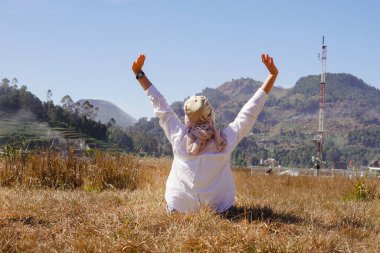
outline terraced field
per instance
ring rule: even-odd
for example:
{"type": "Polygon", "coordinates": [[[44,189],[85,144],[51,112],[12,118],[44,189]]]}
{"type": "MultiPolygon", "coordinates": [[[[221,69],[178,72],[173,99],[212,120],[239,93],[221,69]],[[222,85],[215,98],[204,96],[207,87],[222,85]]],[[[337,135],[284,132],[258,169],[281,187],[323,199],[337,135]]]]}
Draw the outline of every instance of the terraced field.
{"type": "Polygon", "coordinates": [[[74,129],[51,125],[46,122],[40,122],[26,118],[19,118],[16,120],[12,118],[2,118],[0,121],[0,145],[4,145],[8,143],[20,143],[24,142],[29,143],[48,143],[54,140],[63,143],[69,143],[84,142],[87,146],[105,150],[111,150],[112,148],[108,143],[91,137],[74,129]]]}

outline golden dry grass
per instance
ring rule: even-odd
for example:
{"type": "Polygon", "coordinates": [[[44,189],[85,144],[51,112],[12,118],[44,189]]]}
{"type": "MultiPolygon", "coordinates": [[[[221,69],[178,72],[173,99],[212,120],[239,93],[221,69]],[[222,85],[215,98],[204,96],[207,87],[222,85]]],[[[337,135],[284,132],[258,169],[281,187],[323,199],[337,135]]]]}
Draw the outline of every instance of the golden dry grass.
{"type": "Polygon", "coordinates": [[[88,191],[97,191],[107,189],[136,189],[139,183],[137,171],[138,163],[137,158],[131,155],[120,155],[122,154],[111,155],[98,151],[91,154],[84,154],[78,155],[70,148],[65,152],[35,151],[26,154],[15,151],[8,152],[1,158],[0,169],[0,186],[6,187],[37,188],[71,189],[82,188],[88,191]]]}
{"type": "MultiPolygon", "coordinates": [[[[166,178],[170,167],[170,159],[145,159],[133,158],[137,164],[137,183],[134,188],[122,187],[105,187],[104,190],[80,186],[68,189],[63,187],[56,189],[25,184],[13,185],[0,188],[0,251],[5,252],[380,252],[380,200],[377,196],[369,201],[345,200],[345,197],[352,189],[356,181],[341,177],[327,178],[250,175],[249,171],[235,170],[234,175],[237,187],[237,195],[234,210],[226,214],[217,214],[205,207],[198,213],[168,215],[165,210],[164,192],[166,178]]],[[[378,189],[378,181],[367,181],[366,183],[378,189]]],[[[109,159],[104,157],[98,159],[109,159]]]]}

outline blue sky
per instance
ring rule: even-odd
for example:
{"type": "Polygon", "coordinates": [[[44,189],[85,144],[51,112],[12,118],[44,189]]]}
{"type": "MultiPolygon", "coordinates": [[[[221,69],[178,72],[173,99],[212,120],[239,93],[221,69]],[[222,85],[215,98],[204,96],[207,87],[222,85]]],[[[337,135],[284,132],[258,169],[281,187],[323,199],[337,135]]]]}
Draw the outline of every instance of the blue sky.
{"type": "Polygon", "coordinates": [[[131,72],[131,64],[140,53],[146,53],[147,58],[144,70],[170,103],[194,94],[206,87],[216,87],[228,80],[247,77],[262,81],[266,79],[267,72],[260,60],[260,54],[265,51],[274,57],[280,73],[276,85],[291,88],[300,77],[311,74],[319,74],[320,66],[317,56],[320,51],[322,35],[325,35],[328,48],[327,71],[335,73],[344,72],[354,74],[371,85],[380,88],[379,66],[380,46],[380,1],[327,1],[323,0],[315,1],[181,0],[0,0],[0,78],[16,78],[43,101],[47,90],[52,89],[54,102],[58,103],[63,96],[68,94],[75,100],[83,98],[99,98],[112,101],[134,117],[153,116],[151,105],[131,72]]]}

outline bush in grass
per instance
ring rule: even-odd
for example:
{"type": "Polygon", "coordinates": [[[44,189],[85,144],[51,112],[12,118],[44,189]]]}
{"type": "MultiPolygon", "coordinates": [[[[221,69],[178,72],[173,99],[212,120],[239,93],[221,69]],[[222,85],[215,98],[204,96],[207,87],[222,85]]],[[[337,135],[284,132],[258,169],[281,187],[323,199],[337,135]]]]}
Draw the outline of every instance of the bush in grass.
{"type": "Polygon", "coordinates": [[[354,200],[363,201],[370,201],[375,199],[377,195],[376,189],[376,185],[370,185],[364,177],[356,177],[356,179],[352,186],[350,187],[348,191],[345,195],[343,200],[352,201],[356,201],[354,200]]]}

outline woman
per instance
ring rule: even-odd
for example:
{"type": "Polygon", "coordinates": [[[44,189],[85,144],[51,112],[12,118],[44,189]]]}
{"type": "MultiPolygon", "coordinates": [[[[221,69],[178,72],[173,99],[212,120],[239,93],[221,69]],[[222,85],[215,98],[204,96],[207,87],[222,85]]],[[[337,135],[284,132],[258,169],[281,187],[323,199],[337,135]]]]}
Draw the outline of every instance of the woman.
{"type": "Polygon", "coordinates": [[[232,207],[235,196],[235,189],[230,162],[231,154],[240,141],[250,132],[267,99],[276,79],[278,72],[273,60],[269,55],[262,54],[262,61],[270,72],[263,85],[243,107],[234,121],[221,131],[215,129],[215,112],[207,98],[203,96],[192,96],[184,103],[185,117],[185,124],[182,123],[161,94],[151,83],[142,70],[146,56],[141,54],[132,65],[132,69],[138,81],[152,102],[155,115],[160,119],[160,126],[164,129],[165,133],[173,148],[174,158],[170,173],[167,180],[165,197],[168,212],[191,212],[198,211],[202,205],[209,205],[217,212],[223,212],[232,207]]]}

